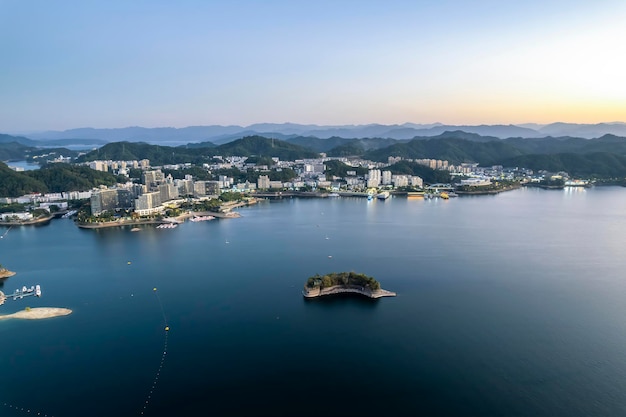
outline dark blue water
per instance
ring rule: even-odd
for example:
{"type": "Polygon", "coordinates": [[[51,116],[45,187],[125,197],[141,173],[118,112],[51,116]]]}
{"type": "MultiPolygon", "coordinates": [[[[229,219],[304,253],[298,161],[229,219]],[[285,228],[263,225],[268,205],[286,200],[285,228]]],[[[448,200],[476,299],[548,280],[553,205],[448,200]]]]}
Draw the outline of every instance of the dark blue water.
{"type": "Polygon", "coordinates": [[[287,200],[267,202],[241,210],[243,218],[186,224],[172,230],[144,229],[136,234],[127,229],[80,230],[67,220],[53,221],[49,226],[12,229],[0,243],[0,263],[19,273],[5,282],[4,292],[40,282],[45,292],[41,299],[6,302],[0,313],[41,306],[70,307],[73,315],[45,321],[0,321],[0,416],[29,415],[13,406],[57,416],[139,415],[148,399],[145,415],[260,415],[330,415],[555,416],[622,415],[626,413],[626,255],[626,191],[620,187],[585,190],[550,191],[523,189],[495,196],[459,198],[446,201],[398,198],[368,202],[364,199],[287,200]],[[311,274],[352,270],[374,276],[398,297],[375,301],[347,298],[305,301],[299,291],[311,274]],[[151,398],[147,399],[164,349],[163,316],[152,287],[157,287],[170,329],[166,359],[151,398]]]}

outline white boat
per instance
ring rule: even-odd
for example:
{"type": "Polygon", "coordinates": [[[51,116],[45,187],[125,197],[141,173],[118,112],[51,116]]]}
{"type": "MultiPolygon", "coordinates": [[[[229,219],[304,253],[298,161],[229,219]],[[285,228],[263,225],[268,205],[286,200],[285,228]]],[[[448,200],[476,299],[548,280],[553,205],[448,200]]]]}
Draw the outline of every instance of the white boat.
{"type": "Polygon", "coordinates": [[[209,215],[207,216],[199,216],[191,218],[190,221],[193,222],[208,221],[213,220],[216,218],[213,216],[209,215]]]}
{"type": "Polygon", "coordinates": [[[377,198],[381,200],[385,200],[389,198],[390,197],[390,193],[387,191],[383,191],[378,194],[377,193],[377,198]]]}

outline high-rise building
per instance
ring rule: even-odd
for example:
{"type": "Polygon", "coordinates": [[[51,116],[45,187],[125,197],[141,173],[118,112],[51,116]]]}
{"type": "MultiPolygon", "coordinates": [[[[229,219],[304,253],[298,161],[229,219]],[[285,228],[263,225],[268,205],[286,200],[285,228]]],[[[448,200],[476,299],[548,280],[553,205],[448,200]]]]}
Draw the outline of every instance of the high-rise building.
{"type": "Polygon", "coordinates": [[[382,184],[384,185],[388,185],[392,184],[392,175],[391,171],[387,170],[383,171],[382,172],[382,184]]]}
{"type": "Polygon", "coordinates": [[[377,169],[371,169],[368,174],[367,185],[368,188],[378,188],[381,182],[381,171],[377,169]]]}
{"type": "Polygon", "coordinates": [[[112,189],[107,189],[103,190],[100,190],[92,194],[90,199],[91,203],[91,212],[93,216],[98,216],[106,211],[112,211],[116,209],[118,205],[118,190],[112,189]]]}
{"type": "Polygon", "coordinates": [[[269,176],[265,175],[260,175],[257,182],[257,188],[261,190],[266,190],[270,188],[270,183],[269,176]]]}

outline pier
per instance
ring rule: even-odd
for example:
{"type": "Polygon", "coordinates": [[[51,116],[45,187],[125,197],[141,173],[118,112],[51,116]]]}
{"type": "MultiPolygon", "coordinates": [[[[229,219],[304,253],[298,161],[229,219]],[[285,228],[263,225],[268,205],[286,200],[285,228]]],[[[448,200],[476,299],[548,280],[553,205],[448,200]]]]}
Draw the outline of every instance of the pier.
{"type": "Polygon", "coordinates": [[[15,300],[20,299],[27,297],[33,296],[40,297],[42,293],[40,285],[35,285],[37,286],[32,286],[28,288],[24,286],[20,291],[20,289],[16,290],[11,294],[6,295],[0,290],[0,305],[4,304],[7,299],[11,299],[15,300]]]}

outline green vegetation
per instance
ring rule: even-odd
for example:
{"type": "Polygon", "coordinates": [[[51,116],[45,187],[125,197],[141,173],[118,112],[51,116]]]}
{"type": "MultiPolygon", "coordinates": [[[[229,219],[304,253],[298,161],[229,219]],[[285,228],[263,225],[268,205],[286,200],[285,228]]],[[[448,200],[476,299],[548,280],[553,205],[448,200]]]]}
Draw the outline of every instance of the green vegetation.
{"type": "Polygon", "coordinates": [[[538,183],[538,186],[548,188],[564,188],[565,184],[565,180],[562,178],[546,178],[544,179],[538,183]]]}
{"type": "Polygon", "coordinates": [[[357,175],[364,175],[368,173],[368,168],[364,167],[354,167],[347,165],[341,161],[335,160],[329,160],[324,162],[325,168],[325,173],[329,179],[331,176],[346,177],[348,171],[356,171],[357,175]]]}
{"type": "Polygon", "coordinates": [[[149,159],[152,165],[158,165],[184,163],[191,163],[196,165],[200,165],[204,162],[208,161],[208,158],[214,154],[209,148],[198,148],[192,149],[185,147],[173,147],[169,146],[153,145],[141,142],[114,142],[105,145],[78,158],[76,162],[83,162],[97,160],[136,160],[149,159]]]}
{"type": "Polygon", "coordinates": [[[48,187],[42,182],[31,177],[24,172],[16,172],[12,170],[4,163],[0,162],[0,196],[7,197],[16,197],[31,193],[40,193],[48,191],[48,187]]]}
{"type": "Polygon", "coordinates": [[[353,142],[347,143],[336,147],[328,151],[327,155],[331,157],[340,157],[357,156],[361,156],[366,152],[363,146],[358,140],[353,142]]]}
{"type": "Polygon", "coordinates": [[[276,139],[271,139],[260,136],[249,136],[238,140],[224,144],[214,148],[214,155],[231,156],[240,156],[277,157],[282,160],[292,160],[308,158],[315,158],[320,157],[318,153],[307,148],[284,141],[276,139]]]}
{"type": "Polygon", "coordinates": [[[398,156],[407,159],[437,159],[446,160],[455,165],[465,162],[475,162],[487,166],[496,164],[503,159],[521,156],[523,152],[500,140],[487,142],[479,142],[456,138],[423,139],[415,139],[405,143],[397,143],[386,148],[365,152],[363,158],[375,161],[385,162],[389,156],[398,156]]]}
{"type": "Polygon", "coordinates": [[[622,178],[626,177],[626,156],[605,152],[598,152],[586,154],[564,153],[545,155],[534,154],[522,156],[501,161],[501,164],[505,166],[512,166],[523,167],[535,170],[545,170],[551,172],[558,172],[562,171],[567,172],[570,176],[578,178],[622,178]]]}
{"type": "MultiPolygon", "coordinates": [[[[15,142],[0,142],[0,160],[6,161],[17,160],[21,160],[26,159],[29,152],[35,150],[35,148],[22,144],[15,142]]],[[[4,136],[9,136],[7,135],[0,135],[0,140],[4,136]]]]}
{"type": "Polygon", "coordinates": [[[87,167],[65,164],[53,164],[44,168],[37,170],[22,172],[16,172],[10,169],[7,165],[0,163],[0,196],[15,197],[31,193],[40,193],[70,191],[84,191],[100,185],[104,185],[108,186],[116,184],[118,178],[110,173],[93,170],[87,167]]]}
{"type": "Polygon", "coordinates": [[[338,285],[350,286],[358,286],[366,288],[373,291],[380,289],[380,284],[375,279],[364,274],[352,272],[340,272],[336,273],[331,273],[321,276],[317,274],[315,276],[308,278],[306,285],[307,288],[318,288],[322,289],[338,285]]]}
{"type": "Polygon", "coordinates": [[[58,163],[38,170],[28,171],[27,175],[45,184],[49,192],[78,191],[82,191],[102,185],[109,186],[115,185],[119,179],[111,173],[93,170],[90,167],[58,163]]]}
{"type": "Polygon", "coordinates": [[[12,204],[0,204],[0,213],[14,213],[27,211],[28,204],[10,203],[12,204]]]}
{"type": "Polygon", "coordinates": [[[228,156],[261,157],[277,157],[283,160],[290,160],[319,157],[317,153],[307,148],[276,139],[270,139],[259,136],[249,136],[218,146],[209,146],[202,148],[184,146],[176,147],[153,145],[141,142],[120,142],[110,143],[77,159],[77,162],[97,160],[134,160],[149,159],[152,165],[190,163],[197,165],[210,161],[214,155],[228,156]]]}
{"type": "Polygon", "coordinates": [[[392,172],[392,174],[396,174],[418,176],[422,178],[425,183],[449,183],[451,179],[450,174],[446,171],[432,169],[424,165],[418,163],[402,160],[386,168],[392,172]]]}

